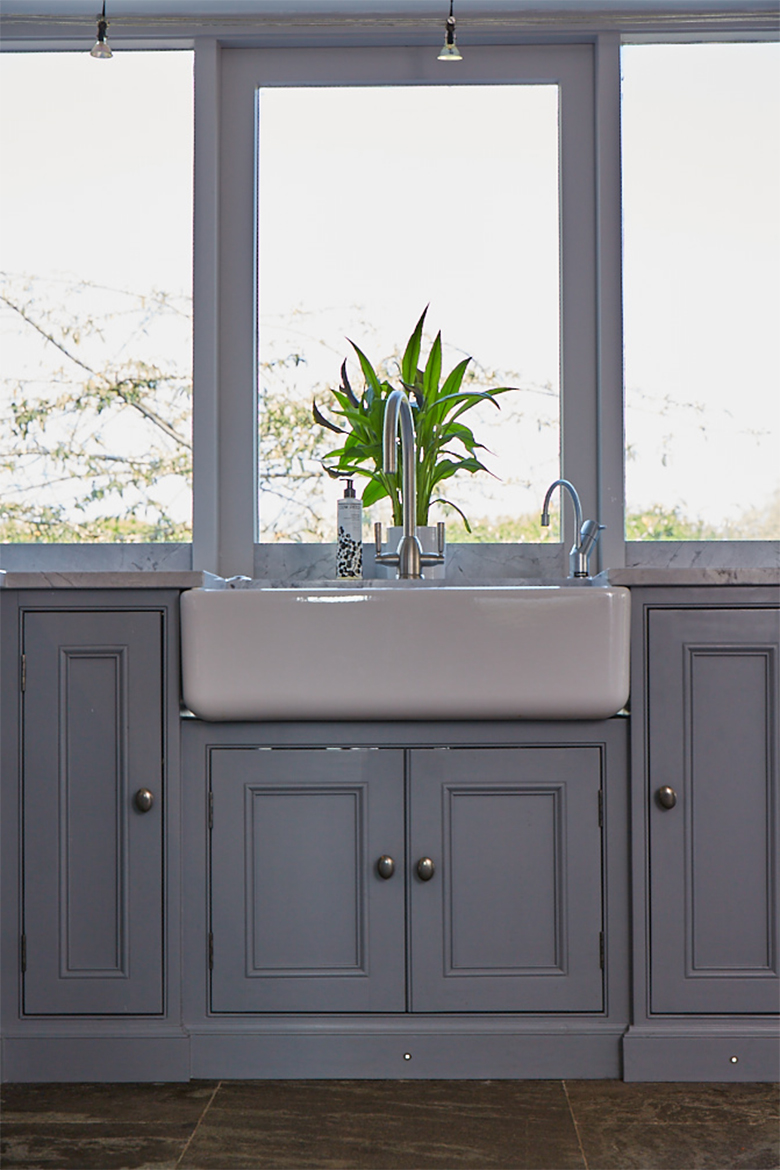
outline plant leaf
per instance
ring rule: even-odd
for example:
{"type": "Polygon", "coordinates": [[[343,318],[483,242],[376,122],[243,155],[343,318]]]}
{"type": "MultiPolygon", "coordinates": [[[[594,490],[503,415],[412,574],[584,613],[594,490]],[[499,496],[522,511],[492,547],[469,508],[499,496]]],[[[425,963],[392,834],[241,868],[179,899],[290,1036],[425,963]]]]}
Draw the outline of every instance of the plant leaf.
{"type": "Polygon", "coordinates": [[[358,346],[350,340],[350,343],[356,352],[368,387],[375,395],[381,395],[381,386],[377,375],[370,361],[358,346]]]}
{"type": "Polygon", "coordinates": [[[369,507],[379,500],[388,496],[389,492],[386,486],[381,483],[377,477],[371,477],[370,481],[365,488],[362,495],[363,507],[369,507]]]}
{"type": "Polygon", "coordinates": [[[431,403],[438,398],[438,394],[442,363],[442,353],[441,332],[439,331],[432,346],[423,376],[423,392],[426,403],[431,403]]]}
{"type": "Polygon", "coordinates": [[[402,358],[401,369],[402,382],[414,386],[416,379],[417,364],[421,348],[422,334],[424,323],[429,306],[426,305],[408,342],[402,358]]]}
{"type": "Polygon", "coordinates": [[[460,515],[464,523],[467,532],[471,533],[471,527],[467,517],[460,507],[454,503],[442,497],[437,497],[431,500],[431,504],[437,503],[453,509],[460,515]]]}
{"type": "Polygon", "coordinates": [[[312,412],[314,420],[320,425],[336,433],[340,434],[344,433],[343,429],[339,427],[326,418],[319,410],[315,401],[312,402],[312,412]]]}
{"type": "Polygon", "coordinates": [[[351,387],[347,373],[347,361],[345,358],[341,368],[341,373],[342,387],[350,402],[355,408],[359,407],[358,401],[351,387]]]}

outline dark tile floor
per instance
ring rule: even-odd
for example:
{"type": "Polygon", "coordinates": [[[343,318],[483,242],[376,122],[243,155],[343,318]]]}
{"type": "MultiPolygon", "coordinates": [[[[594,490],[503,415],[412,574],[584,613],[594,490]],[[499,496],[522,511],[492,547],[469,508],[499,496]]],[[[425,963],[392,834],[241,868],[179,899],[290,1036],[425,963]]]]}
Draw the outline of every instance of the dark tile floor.
{"type": "Polygon", "coordinates": [[[436,1170],[488,1170],[501,1167],[516,1170],[772,1170],[780,1166],[780,1119],[777,1084],[626,1084],[616,1081],[416,1081],[201,1081],[188,1084],[104,1084],[6,1085],[1,1095],[2,1166],[60,1170],[273,1168],[277,1170],[436,1170]]]}

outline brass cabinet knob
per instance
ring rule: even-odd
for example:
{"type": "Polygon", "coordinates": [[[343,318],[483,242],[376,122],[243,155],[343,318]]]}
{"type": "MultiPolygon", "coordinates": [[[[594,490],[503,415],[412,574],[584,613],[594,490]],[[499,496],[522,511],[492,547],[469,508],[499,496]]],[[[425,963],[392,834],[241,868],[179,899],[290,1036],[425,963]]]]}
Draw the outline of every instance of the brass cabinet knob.
{"type": "Polygon", "coordinates": [[[656,793],[656,799],[661,808],[668,810],[674,808],[677,802],[677,795],[674,789],[669,786],[661,786],[656,793]]]}
{"type": "Polygon", "coordinates": [[[434,876],[435,868],[433,860],[427,857],[422,857],[417,863],[416,869],[419,878],[423,881],[428,881],[434,876]]]}
{"type": "Polygon", "coordinates": [[[393,858],[388,855],[382,855],[377,862],[377,869],[379,876],[387,880],[393,876],[395,869],[395,864],[393,858]]]}
{"type": "Polygon", "coordinates": [[[144,813],[150,810],[154,802],[154,798],[153,794],[149,789],[141,788],[135,794],[134,802],[138,811],[144,813]]]}

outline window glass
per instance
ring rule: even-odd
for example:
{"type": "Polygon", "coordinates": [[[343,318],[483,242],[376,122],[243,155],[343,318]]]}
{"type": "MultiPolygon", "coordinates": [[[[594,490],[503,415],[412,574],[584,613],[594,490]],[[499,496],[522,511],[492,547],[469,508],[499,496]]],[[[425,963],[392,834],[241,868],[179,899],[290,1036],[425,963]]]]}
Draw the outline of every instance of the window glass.
{"type": "Polygon", "coordinates": [[[124,52],[104,62],[82,53],[0,55],[0,507],[0,541],[170,541],[191,539],[191,448],[192,52],[124,52]]]}
{"type": "Polygon", "coordinates": [[[767,539],[780,537],[780,349],[777,342],[780,317],[780,48],[777,44],[631,45],[622,52],[623,108],[624,309],[626,398],[626,534],[628,539],[767,539]]]}
{"type": "MultiPolygon", "coordinates": [[[[558,92],[556,85],[315,88],[263,88],[259,93],[259,320],[260,540],[333,540],[337,484],[324,473],[321,462],[344,438],[312,422],[312,399],[324,416],[338,423],[330,388],[338,387],[343,360],[352,391],[360,397],[366,383],[350,339],[365,353],[380,376],[400,387],[400,356],[424,308],[429,305],[422,347],[422,365],[441,330],[443,377],[466,356],[472,358],[464,386],[481,391],[498,386],[520,387],[460,416],[486,450],[475,450],[491,474],[462,472],[441,483],[440,494],[468,516],[474,540],[556,539],[556,528],[539,530],[540,502],[559,469],[559,291],[558,92]]],[[[456,509],[434,506],[428,522],[446,519],[450,541],[470,538],[456,509]]],[[[387,501],[378,501],[365,520],[389,520],[387,501]]],[[[465,451],[453,441],[456,458],[465,451]]],[[[369,480],[356,481],[359,494],[369,480]]]]}

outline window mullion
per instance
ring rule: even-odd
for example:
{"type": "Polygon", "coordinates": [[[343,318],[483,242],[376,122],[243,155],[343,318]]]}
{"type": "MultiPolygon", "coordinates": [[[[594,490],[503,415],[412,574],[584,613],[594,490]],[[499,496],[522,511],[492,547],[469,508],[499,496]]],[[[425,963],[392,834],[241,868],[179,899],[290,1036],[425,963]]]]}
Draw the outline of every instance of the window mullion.
{"type": "Polygon", "coordinates": [[[610,34],[600,36],[596,43],[595,84],[597,218],[597,358],[598,380],[597,414],[598,424],[598,519],[606,528],[600,540],[600,563],[602,567],[622,567],[625,563],[624,516],[624,449],[622,295],[621,169],[620,144],[620,36],[610,34]]]}

